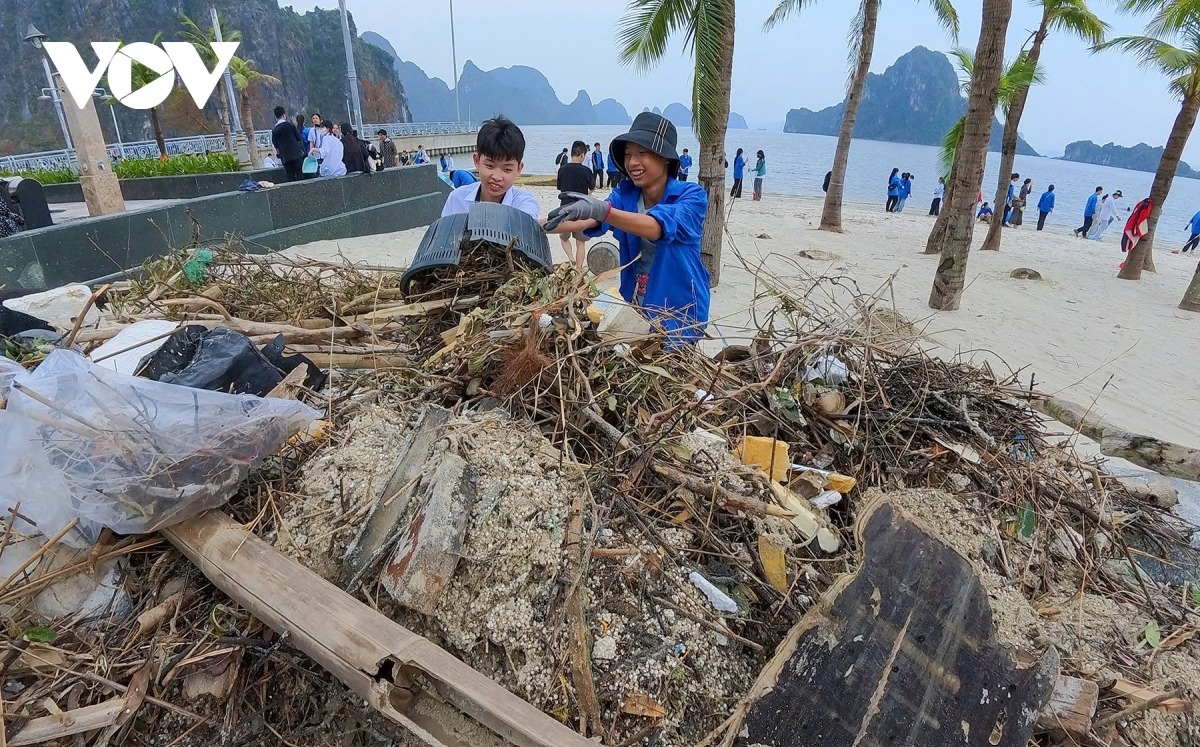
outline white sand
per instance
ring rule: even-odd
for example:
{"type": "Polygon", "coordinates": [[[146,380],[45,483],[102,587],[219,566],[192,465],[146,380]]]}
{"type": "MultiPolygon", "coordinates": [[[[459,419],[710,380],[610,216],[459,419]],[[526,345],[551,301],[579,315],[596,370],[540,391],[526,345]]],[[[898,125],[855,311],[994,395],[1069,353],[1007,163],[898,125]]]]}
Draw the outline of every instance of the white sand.
{"type": "MultiPolygon", "coordinates": [[[[1140,282],[1117,280],[1120,225],[1114,223],[1102,242],[1083,241],[1060,227],[1035,232],[1036,215],[1019,229],[1005,231],[1002,252],[972,251],[968,267],[968,285],[958,312],[933,312],[927,303],[937,257],[922,254],[933,218],[926,215],[929,205],[910,200],[904,214],[887,215],[880,206],[852,205],[845,207],[843,235],[818,231],[821,199],[767,195],[761,203],[740,199],[733,209],[729,231],[739,251],[752,265],[763,261],[777,277],[804,288],[797,266],[810,273],[849,276],[866,292],[873,293],[894,273],[893,293],[897,310],[923,330],[943,355],[990,359],[998,375],[1022,368],[1021,381],[1028,385],[1032,373],[1040,390],[1089,406],[1125,429],[1200,448],[1200,348],[1200,315],[1175,308],[1196,267],[1196,257],[1169,254],[1176,245],[1158,241],[1155,251],[1159,273],[1145,273],[1140,282]],[[1008,274],[1020,266],[1040,271],[1042,281],[1014,280],[1008,274]],[[836,255],[835,259],[820,261],[797,258],[800,250],[818,250],[836,255]],[[771,239],[755,239],[765,232],[771,239]]],[[[289,254],[325,259],[341,255],[351,262],[402,267],[410,261],[425,229],[336,241],[317,242],[287,250],[289,254]]],[[[727,244],[721,283],[713,294],[711,336],[741,342],[756,292],[754,276],[742,267],[727,244]]],[[[556,189],[533,188],[545,212],[557,203],[556,189]]],[[[976,224],[975,247],[981,243],[987,226],[976,224]]],[[[556,258],[563,258],[556,236],[550,242],[556,258]]]]}

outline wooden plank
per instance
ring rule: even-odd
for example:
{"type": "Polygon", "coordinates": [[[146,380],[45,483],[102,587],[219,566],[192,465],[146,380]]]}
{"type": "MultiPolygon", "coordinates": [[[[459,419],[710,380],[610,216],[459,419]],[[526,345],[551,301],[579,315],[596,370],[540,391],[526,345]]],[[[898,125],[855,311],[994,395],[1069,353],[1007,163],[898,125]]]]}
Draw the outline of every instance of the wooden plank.
{"type": "Polygon", "coordinates": [[[790,632],[727,727],[725,744],[763,744],[778,747],[862,747],[886,745],[1026,747],[1038,716],[1058,677],[1058,657],[1052,650],[1029,668],[1020,668],[996,635],[987,594],[970,562],[883,498],[867,507],[856,522],[856,537],[865,554],[861,569],[837,582],[790,632]],[[744,726],[736,720],[744,712],[744,726]]]}
{"type": "Polygon", "coordinates": [[[126,708],[127,699],[123,697],[86,707],[66,711],[56,715],[50,715],[29,720],[8,742],[9,747],[44,744],[58,739],[107,727],[115,723],[126,708]]]}
{"type": "Polygon", "coordinates": [[[428,744],[441,747],[445,744],[406,714],[419,691],[417,677],[429,682],[440,697],[517,747],[594,747],[593,743],[532,706],[439,647],[375,611],[281,553],[217,510],[162,531],[215,585],[274,630],[289,634],[289,642],[330,672],[383,715],[399,723],[428,744]]]}
{"type": "Polygon", "coordinates": [[[1093,719],[1098,706],[1099,686],[1093,681],[1067,676],[1059,675],[1049,700],[1040,712],[1037,723],[1037,728],[1050,733],[1060,740],[1066,737],[1076,744],[1085,742],[1091,730],[1093,719]]]}
{"type": "MultiPolygon", "coordinates": [[[[1128,698],[1135,704],[1142,703],[1165,694],[1162,690],[1144,686],[1126,679],[1118,678],[1109,690],[1110,694],[1128,698]]],[[[1190,710],[1191,706],[1189,702],[1181,698],[1172,698],[1156,706],[1158,710],[1168,713],[1182,712],[1190,710]]]]}

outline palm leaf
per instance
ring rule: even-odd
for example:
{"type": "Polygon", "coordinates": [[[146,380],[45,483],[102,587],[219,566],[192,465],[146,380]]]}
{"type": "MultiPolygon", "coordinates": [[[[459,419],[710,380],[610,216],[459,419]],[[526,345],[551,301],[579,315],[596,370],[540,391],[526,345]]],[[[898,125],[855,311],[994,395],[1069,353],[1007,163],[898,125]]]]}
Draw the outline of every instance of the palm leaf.
{"type": "Polygon", "coordinates": [[[646,72],[662,59],[670,39],[674,33],[681,30],[685,31],[685,47],[690,48],[694,35],[696,0],[631,0],[627,9],[627,13],[618,24],[617,39],[620,48],[619,59],[622,64],[633,64],[639,72],[646,72]]]}
{"type": "Polygon", "coordinates": [[[777,6],[763,24],[762,29],[765,33],[771,30],[792,16],[798,16],[804,8],[808,7],[814,4],[817,0],[780,0],[777,6]]]}
{"type": "Polygon", "coordinates": [[[929,0],[929,4],[935,12],[938,18],[939,24],[949,32],[954,40],[957,40],[959,32],[959,18],[951,0],[929,0]]]}
{"type": "Polygon", "coordinates": [[[939,150],[939,164],[942,174],[948,177],[952,170],[954,161],[965,130],[966,118],[964,114],[950,129],[943,137],[939,150]]]}
{"type": "Polygon", "coordinates": [[[1086,0],[1044,0],[1049,16],[1049,29],[1073,35],[1094,45],[1102,44],[1110,29],[1109,25],[1093,13],[1088,6],[1086,0]]]}

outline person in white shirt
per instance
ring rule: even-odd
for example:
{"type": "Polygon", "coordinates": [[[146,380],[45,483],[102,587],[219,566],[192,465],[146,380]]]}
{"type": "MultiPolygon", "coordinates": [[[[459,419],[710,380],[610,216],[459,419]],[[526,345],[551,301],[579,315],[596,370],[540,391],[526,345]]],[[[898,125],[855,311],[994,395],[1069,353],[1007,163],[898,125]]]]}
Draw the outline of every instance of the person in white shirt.
{"type": "Polygon", "coordinates": [[[1117,200],[1123,196],[1121,190],[1116,190],[1102,201],[1097,219],[1088,238],[1094,240],[1100,240],[1104,232],[1116,218],[1118,210],[1117,200]]]}
{"type": "Polygon", "coordinates": [[[939,177],[938,182],[935,186],[933,192],[933,198],[929,214],[931,216],[938,216],[940,213],[940,207],[945,194],[945,181],[944,177],[939,177]]]}
{"type": "Polygon", "coordinates": [[[473,157],[479,178],[478,182],[464,185],[453,190],[447,198],[441,216],[469,212],[472,202],[487,202],[498,203],[518,209],[538,219],[540,212],[536,198],[528,191],[512,186],[523,169],[523,157],[526,145],[523,133],[513,122],[501,116],[482,123],[477,136],[476,152],[473,157]]]}
{"type": "Polygon", "coordinates": [[[343,159],[344,150],[342,142],[335,137],[331,136],[333,125],[324,120],[318,127],[322,130],[320,140],[322,145],[318,148],[313,148],[309,153],[322,159],[319,173],[321,177],[333,177],[346,175],[347,171],[343,159]]]}

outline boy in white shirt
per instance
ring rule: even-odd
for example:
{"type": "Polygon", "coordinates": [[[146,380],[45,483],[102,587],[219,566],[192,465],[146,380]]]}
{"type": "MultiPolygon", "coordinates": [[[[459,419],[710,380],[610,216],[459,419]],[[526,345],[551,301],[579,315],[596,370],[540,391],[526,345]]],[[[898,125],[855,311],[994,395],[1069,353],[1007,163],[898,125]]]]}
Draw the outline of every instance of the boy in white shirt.
{"type": "Polygon", "coordinates": [[[453,214],[469,212],[472,202],[488,202],[504,204],[522,211],[537,219],[541,213],[536,199],[530,192],[512,186],[522,171],[525,140],[522,132],[513,122],[504,117],[500,116],[483,122],[477,136],[476,152],[473,157],[479,181],[456,188],[448,196],[442,212],[442,217],[453,214]]]}

